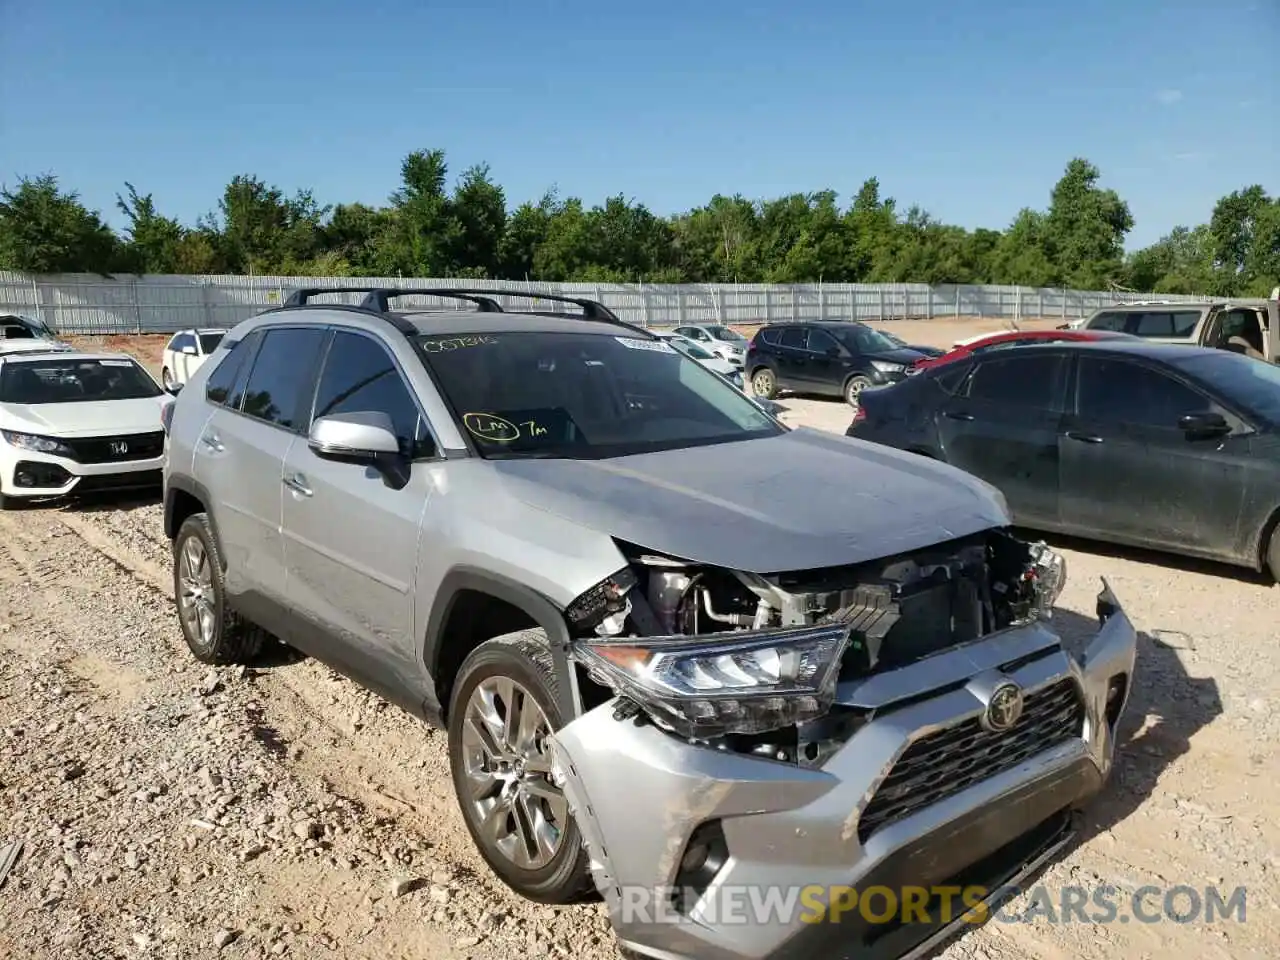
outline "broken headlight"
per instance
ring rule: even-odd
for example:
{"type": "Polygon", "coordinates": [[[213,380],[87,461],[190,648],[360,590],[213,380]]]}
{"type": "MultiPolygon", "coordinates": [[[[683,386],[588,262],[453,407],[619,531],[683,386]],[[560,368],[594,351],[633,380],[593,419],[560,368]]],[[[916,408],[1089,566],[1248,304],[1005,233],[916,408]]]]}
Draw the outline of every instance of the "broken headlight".
{"type": "Polygon", "coordinates": [[[616,693],[635,701],[653,720],[683,736],[699,739],[734,734],[757,734],[815,719],[827,713],[833,703],[840,662],[851,631],[847,623],[761,631],[708,634],[696,638],[674,637],[579,641],[574,646],[576,658],[616,693]]]}
{"type": "Polygon", "coordinates": [[[1054,606],[1061,595],[1066,582],[1066,562],[1064,557],[1050,549],[1044,542],[1038,542],[1029,546],[1032,561],[1027,576],[1034,581],[1035,593],[1034,605],[1035,613],[1043,619],[1051,619],[1054,606]]]}

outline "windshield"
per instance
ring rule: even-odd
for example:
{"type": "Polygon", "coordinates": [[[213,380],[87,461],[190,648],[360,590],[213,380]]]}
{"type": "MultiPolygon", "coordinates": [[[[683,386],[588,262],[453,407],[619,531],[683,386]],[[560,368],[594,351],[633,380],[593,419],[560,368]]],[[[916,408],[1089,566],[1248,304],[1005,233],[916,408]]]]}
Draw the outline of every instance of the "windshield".
{"type": "Polygon", "coordinates": [[[199,340],[202,354],[207,355],[211,354],[215,351],[226,333],[218,332],[216,333],[203,333],[199,334],[199,340]]]}
{"type": "Polygon", "coordinates": [[[418,339],[423,357],[462,427],[485,458],[552,457],[594,459],[774,436],[784,430],[739,391],[662,340],[580,333],[505,332],[492,334],[424,336],[418,339]]]}
{"type": "Polygon", "coordinates": [[[1225,396],[1275,425],[1280,425],[1280,366],[1226,351],[1215,352],[1178,360],[1176,365],[1191,375],[1199,378],[1225,396]]]}
{"type": "Polygon", "coordinates": [[[879,334],[896,347],[901,348],[907,346],[907,343],[899,337],[887,331],[883,331],[879,334]]]}
{"type": "Polygon", "coordinates": [[[897,345],[891,340],[879,332],[859,323],[852,323],[845,326],[832,329],[847,347],[856,353],[863,354],[881,353],[898,349],[897,345]]]}
{"type": "Polygon", "coordinates": [[[716,359],[715,355],[705,349],[693,341],[684,338],[676,337],[664,338],[679,350],[695,360],[703,361],[716,359]]]}
{"type": "Polygon", "coordinates": [[[8,362],[0,369],[0,402],[19,404],[43,404],[136,399],[161,396],[162,391],[146,372],[129,358],[77,359],[50,357],[36,361],[8,362]]]}
{"type": "Polygon", "coordinates": [[[706,328],[711,335],[717,340],[729,342],[745,342],[747,337],[728,327],[720,325],[713,325],[706,328]]]}

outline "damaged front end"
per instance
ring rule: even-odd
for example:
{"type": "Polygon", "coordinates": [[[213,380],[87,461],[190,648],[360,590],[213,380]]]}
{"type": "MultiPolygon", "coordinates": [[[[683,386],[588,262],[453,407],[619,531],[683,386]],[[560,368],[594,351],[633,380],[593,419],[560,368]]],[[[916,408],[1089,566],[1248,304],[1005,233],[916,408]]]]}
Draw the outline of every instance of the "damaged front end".
{"type": "MultiPolygon", "coordinates": [[[[586,710],[555,737],[556,772],[584,835],[596,878],[621,939],[636,951],[661,957],[779,957],[827,949],[798,918],[726,925],[715,909],[718,893],[737,887],[838,887],[887,870],[906,884],[939,883],[1074,808],[1099,789],[1111,765],[1113,733],[1129,691],[1135,635],[1108,588],[1099,596],[1100,633],[1082,657],[1072,656],[1046,624],[1065,582],[1065,563],[1055,552],[996,528],[903,555],[847,567],[766,575],[708,567],[621,544],[628,565],[566,610],[575,638],[570,654],[589,678],[580,691],[586,710]],[[1017,813],[993,818],[1016,799],[1017,813]]],[[[870,950],[871,935],[840,950],[870,950]]]]}

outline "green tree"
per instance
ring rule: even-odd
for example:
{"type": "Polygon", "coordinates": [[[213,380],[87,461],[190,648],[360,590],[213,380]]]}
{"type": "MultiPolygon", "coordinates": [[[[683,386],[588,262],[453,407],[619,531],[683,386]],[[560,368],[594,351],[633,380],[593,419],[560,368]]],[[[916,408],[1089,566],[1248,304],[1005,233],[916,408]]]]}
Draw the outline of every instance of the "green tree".
{"type": "Polygon", "coordinates": [[[140,195],[133,185],[126,182],[126,196],[117,195],[117,207],[129,222],[125,230],[126,248],[126,260],[133,272],[144,274],[165,274],[177,271],[185,237],[187,232],[177,220],[160,215],[157,211],[151,194],[140,195]]]}
{"type": "Polygon", "coordinates": [[[1065,173],[1053,189],[1050,207],[1044,222],[1042,236],[1046,254],[1055,267],[1056,281],[1071,288],[1101,290],[1121,281],[1124,276],[1124,239],[1134,223],[1129,208],[1115,191],[1099,188],[1100,170],[1083,158],[1075,158],[1068,163],[1065,173]]]}
{"type": "Polygon", "coordinates": [[[52,273],[86,271],[106,274],[119,265],[121,252],[119,240],[103,221],[97,211],[88,210],[74,191],[62,192],[54,175],[20,178],[17,189],[0,188],[0,267],[34,273],[52,273]]]}

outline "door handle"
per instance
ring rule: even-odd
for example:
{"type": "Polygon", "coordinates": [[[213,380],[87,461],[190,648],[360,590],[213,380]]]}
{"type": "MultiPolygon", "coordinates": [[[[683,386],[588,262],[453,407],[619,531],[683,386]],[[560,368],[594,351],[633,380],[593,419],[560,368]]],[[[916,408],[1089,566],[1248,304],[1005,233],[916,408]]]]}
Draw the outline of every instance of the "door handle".
{"type": "Polygon", "coordinates": [[[221,452],[226,448],[216,433],[204,433],[201,438],[201,442],[205,447],[214,452],[221,452]]]}
{"type": "Polygon", "coordinates": [[[973,415],[966,412],[958,411],[949,411],[944,414],[949,418],[960,421],[973,421],[976,419],[973,415]]]}
{"type": "Polygon", "coordinates": [[[285,477],[281,480],[286,486],[295,492],[305,497],[312,497],[313,491],[306,485],[305,478],[300,474],[296,474],[292,476],[285,477]]]}
{"type": "Polygon", "coordinates": [[[1075,431],[1067,431],[1065,435],[1069,438],[1081,442],[1093,444],[1099,444],[1103,442],[1103,438],[1095,434],[1083,433],[1075,431]]]}

